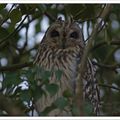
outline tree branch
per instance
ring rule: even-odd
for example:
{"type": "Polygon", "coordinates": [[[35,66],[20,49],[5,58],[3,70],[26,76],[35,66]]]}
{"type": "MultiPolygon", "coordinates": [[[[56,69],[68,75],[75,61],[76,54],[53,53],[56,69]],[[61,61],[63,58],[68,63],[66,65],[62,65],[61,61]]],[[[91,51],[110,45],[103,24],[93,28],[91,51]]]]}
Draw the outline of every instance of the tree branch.
{"type": "Polygon", "coordinates": [[[120,68],[120,64],[108,65],[100,63],[98,63],[94,61],[92,61],[93,64],[99,66],[97,67],[101,67],[105,69],[116,70],[114,69],[120,68]]]}
{"type": "Polygon", "coordinates": [[[96,45],[91,49],[93,51],[98,48],[104,45],[108,45],[106,44],[111,45],[118,45],[116,46],[120,45],[120,40],[114,40],[110,41],[110,43],[106,42],[106,41],[99,43],[96,45]]]}
{"type": "Polygon", "coordinates": [[[10,12],[11,12],[15,5],[14,3],[8,12],[5,18],[0,22],[0,26],[2,26],[4,23],[5,22],[8,20],[10,12]]]}
{"type": "Polygon", "coordinates": [[[25,20],[28,16],[27,14],[24,18],[14,31],[7,36],[5,38],[1,39],[0,44],[5,43],[3,42],[10,40],[7,38],[9,38],[18,32],[18,30],[22,25],[25,20]]]}
{"type": "Polygon", "coordinates": [[[31,51],[38,48],[39,46],[39,44],[37,44],[32,48],[31,48],[28,50],[23,52],[21,55],[25,55],[29,53],[31,51]]]}
{"type": "Polygon", "coordinates": [[[120,88],[114,86],[103,84],[99,84],[99,86],[111,88],[116,90],[120,91],[120,88]]]}
{"type": "Polygon", "coordinates": [[[44,12],[44,16],[45,14],[50,20],[55,21],[57,19],[49,13],[48,12],[44,12]]]}
{"type": "Polygon", "coordinates": [[[91,47],[92,49],[92,44],[96,36],[97,32],[101,25],[101,24],[103,21],[102,19],[106,19],[105,18],[109,12],[111,7],[110,3],[109,5],[106,5],[106,6],[101,14],[100,18],[101,17],[102,18],[99,23],[96,23],[96,24],[93,30],[90,38],[89,38],[87,46],[85,48],[84,53],[81,60],[81,64],[79,66],[80,69],[79,70],[80,75],[78,81],[77,79],[76,88],[76,98],[77,102],[76,100],[79,109],[80,111],[80,115],[84,115],[83,111],[80,110],[83,110],[83,106],[84,104],[82,99],[82,103],[81,101],[81,97],[83,99],[83,90],[82,86],[83,88],[83,83],[82,78],[84,74],[86,67],[88,57],[91,47]]]}
{"type": "Polygon", "coordinates": [[[0,108],[1,110],[5,110],[8,114],[8,115],[13,116],[19,116],[17,115],[21,116],[25,115],[23,111],[14,103],[16,102],[14,102],[8,97],[7,97],[4,95],[0,93],[0,108]]]}
{"type": "Polygon", "coordinates": [[[27,62],[25,63],[12,65],[10,66],[0,67],[0,72],[7,71],[15,71],[19,69],[23,69],[21,68],[32,66],[33,62],[27,62]]]}

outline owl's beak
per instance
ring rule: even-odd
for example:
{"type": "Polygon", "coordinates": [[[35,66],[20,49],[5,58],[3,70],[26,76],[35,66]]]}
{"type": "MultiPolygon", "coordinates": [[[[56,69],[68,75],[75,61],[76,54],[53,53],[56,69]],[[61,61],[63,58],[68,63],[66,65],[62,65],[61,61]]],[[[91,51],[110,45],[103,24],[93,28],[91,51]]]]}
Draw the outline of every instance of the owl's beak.
{"type": "Polygon", "coordinates": [[[64,31],[63,36],[61,40],[61,45],[62,49],[65,49],[66,47],[66,35],[64,31]]]}
{"type": "Polygon", "coordinates": [[[65,38],[62,38],[60,42],[60,48],[65,49],[66,47],[66,42],[65,38]]]}
{"type": "Polygon", "coordinates": [[[66,40],[64,40],[66,39],[62,40],[62,48],[65,49],[66,47],[66,40]]]}

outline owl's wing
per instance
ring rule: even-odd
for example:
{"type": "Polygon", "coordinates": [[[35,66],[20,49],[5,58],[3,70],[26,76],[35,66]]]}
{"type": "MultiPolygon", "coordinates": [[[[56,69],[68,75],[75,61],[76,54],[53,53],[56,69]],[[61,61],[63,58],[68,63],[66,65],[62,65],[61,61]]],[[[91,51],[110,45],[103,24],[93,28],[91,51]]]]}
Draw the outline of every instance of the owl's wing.
{"type": "Polygon", "coordinates": [[[97,79],[95,77],[96,72],[96,68],[92,63],[90,60],[91,59],[88,59],[87,64],[87,68],[85,73],[83,77],[84,92],[85,98],[89,100],[92,104],[94,108],[94,113],[97,115],[101,114],[100,113],[100,92],[97,79]]]}

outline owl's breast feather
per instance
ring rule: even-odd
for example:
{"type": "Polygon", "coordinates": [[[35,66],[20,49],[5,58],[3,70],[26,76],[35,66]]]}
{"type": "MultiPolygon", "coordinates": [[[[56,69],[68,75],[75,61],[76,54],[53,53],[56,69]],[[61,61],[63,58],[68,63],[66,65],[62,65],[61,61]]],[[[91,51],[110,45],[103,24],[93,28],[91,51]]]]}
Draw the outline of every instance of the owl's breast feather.
{"type": "MultiPolygon", "coordinates": [[[[44,53],[42,48],[41,46],[41,51],[39,48],[40,53],[37,57],[38,60],[39,58],[39,62],[37,62],[38,66],[39,66],[46,70],[50,71],[54,71],[54,72],[58,70],[62,71],[61,81],[60,82],[64,84],[66,84],[66,88],[72,89],[75,88],[75,84],[77,73],[77,67],[79,63],[80,59],[80,49],[78,45],[77,47],[65,49],[54,49],[48,48],[50,49],[44,49],[44,53]]],[[[56,82],[56,77],[55,73],[53,73],[50,80],[52,82],[56,82]]]]}
{"type": "MultiPolygon", "coordinates": [[[[43,52],[43,48],[40,48],[38,52],[38,54],[35,61],[36,65],[44,69],[44,70],[51,71],[53,72],[50,77],[49,82],[52,83],[57,84],[59,86],[59,90],[58,91],[53,97],[50,97],[50,95],[47,91],[47,96],[44,96],[36,102],[36,105],[39,112],[43,111],[46,107],[51,105],[57,98],[63,96],[64,91],[72,91],[70,92],[74,93],[76,77],[77,73],[77,65],[79,57],[79,49],[60,49],[44,49],[44,51],[43,52]],[[57,80],[57,78],[55,72],[55,71],[59,70],[63,72],[62,73],[60,80],[57,80]]],[[[37,78],[42,77],[39,74],[35,77],[37,78]]],[[[43,88],[46,92],[44,85],[43,88]]],[[[49,114],[52,115],[52,113],[49,114]]]]}

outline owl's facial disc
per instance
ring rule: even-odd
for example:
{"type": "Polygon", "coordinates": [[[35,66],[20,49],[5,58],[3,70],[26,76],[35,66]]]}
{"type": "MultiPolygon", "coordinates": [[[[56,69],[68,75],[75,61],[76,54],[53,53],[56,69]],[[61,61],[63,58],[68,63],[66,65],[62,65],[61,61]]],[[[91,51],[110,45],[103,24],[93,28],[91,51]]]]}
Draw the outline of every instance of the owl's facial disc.
{"type": "Polygon", "coordinates": [[[77,30],[75,29],[76,30],[72,29],[74,30],[71,29],[71,30],[64,28],[58,28],[51,30],[49,36],[50,34],[51,42],[53,43],[52,46],[54,43],[54,48],[56,44],[56,47],[61,49],[65,49],[69,47],[74,47],[76,44],[79,38],[79,34],[77,30]]]}
{"type": "Polygon", "coordinates": [[[57,21],[49,27],[46,33],[46,38],[45,40],[47,44],[48,45],[55,48],[62,49],[66,49],[71,47],[75,47],[79,44],[80,45],[84,44],[83,41],[81,32],[78,24],[74,22],[69,22],[61,20],[59,20],[57,21]]]}

